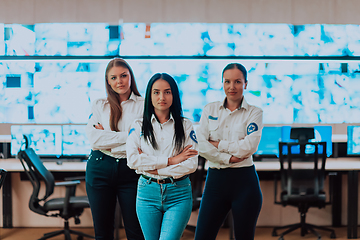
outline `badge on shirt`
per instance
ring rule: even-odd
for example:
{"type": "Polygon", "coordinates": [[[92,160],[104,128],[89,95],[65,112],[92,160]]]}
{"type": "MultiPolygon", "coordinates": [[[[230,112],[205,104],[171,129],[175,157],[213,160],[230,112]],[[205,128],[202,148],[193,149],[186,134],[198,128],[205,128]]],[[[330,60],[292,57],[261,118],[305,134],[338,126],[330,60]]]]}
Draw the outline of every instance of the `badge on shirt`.
{"type": "Polygon", "coordinates": [[[92,112],[89,116],[89,120],[93,115],[93,114],[92,112]]]}
{"type": "Polygon", "coordinates": [[[196,143],[198,143],[195,132],[193,129],[190,133],[190,138],[196,143]]]}
{"type": "Polygon", "coordinates": [[[210,115],[209,116],[208,118],[211,120],[218,120],[218,117],[214,117],[210,115]]]}
{"type": "Polygon", "coordinates": [[[131,128],[129,132],[128,137],[135,129],[135,128],[131,128]]]}
{"type": "Polygon", "coordinates": [[[247,128],[247,135],[248,135],[258,130],[258,127],[256,123],[250,123],[247,128]]]}

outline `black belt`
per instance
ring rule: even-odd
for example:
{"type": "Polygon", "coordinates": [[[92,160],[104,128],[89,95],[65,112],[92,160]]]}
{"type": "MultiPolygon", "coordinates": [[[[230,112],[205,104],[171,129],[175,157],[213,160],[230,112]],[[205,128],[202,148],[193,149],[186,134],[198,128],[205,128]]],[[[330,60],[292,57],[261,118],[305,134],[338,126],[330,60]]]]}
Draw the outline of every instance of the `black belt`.
{"type": "Polygon", "coordinates": [[[189,176],[187,175],[186,175],[180,178],[176,179],[172,178],[173,177],[163,179],[159,179],[148,177],[150,176],[142,175],[142,177],[146,179],[151,181],[156,182],[159,184],[162,184],[171,183],[183,180],[187,178],[189,176]]]}

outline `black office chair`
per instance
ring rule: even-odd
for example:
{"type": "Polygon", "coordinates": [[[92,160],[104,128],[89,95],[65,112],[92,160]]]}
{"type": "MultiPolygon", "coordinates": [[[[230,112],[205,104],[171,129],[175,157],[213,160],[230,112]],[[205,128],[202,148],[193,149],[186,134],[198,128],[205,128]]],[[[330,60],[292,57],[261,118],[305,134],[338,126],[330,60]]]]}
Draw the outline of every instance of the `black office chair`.
{"type": "Polygon", "coordinates": [[[69,229],[69,219],[74,218],[76,224],[80,223],[79,217],[82,213],[84,209],[89,207],[89,204],[87,196],[75,196],[76,187],[81,181],[71,181],[55,183],[54,178],[51,172],[47,170],[38,156],[32,148],[25,147],[25,150],[20,150],[17,157],[19,158],[26,174],[29,178],[33,186],[33,191],[29,203],[30,210],[38,214],[50,217],[60,217],[64,219],[64,229],[44,234],[45,235],[38,240],[44,240],[61,234],[65,234],[65,240],[71,240],[70,234],[74,234],[78,236],[77,239],[80,240],[84,237],[90,238],[94,238],[94,237],[84,233],[69,229]],[[48,199],[53,193],[55,186],[66,186],[66,193],[64,198],[56,198],[48,199]],[[45,184],[45,193],[43,197],[39,197],[39,193],[42,180],[45,184]]]}
{"type": "MultiPolygon", "coordinates": [[[[206,172],[205,167],[206,159],[200,156],[198,158],[198,167],[196,171],[189,176],[191,181],[192,187],[192,194],[193,200],[192,211],[197,211],[195,210],[199,209],[202,197],[203,189],[203,185],[206,178],[206,172]]],[[[186,229],[195,232],[196,226],[188,225],[187,224],[186,229]]]]}
{"type": "Polygon", "coordinates": [[[4,182],[7,172],[6,170],[2,169],[0,169],[0,190],[4,182]]]}
{"type": "Polygon", "coordinates": [[[301,237],[310,231],[317,236],[319,240],[321,239],[321,236],[315,229],[325,230],[331,232],[330,237],[336,239],[335,231],[329,228],[308,224],[305,220],[307,211],[311,207],[324,208],[326,204],[330,204],[332,202],[326,202],[326,195],[324,190],[326,151],[326,142],[308,142],[308,138],[314,138],[313,134],[307,135],[312,130],[307,128],[296,128],[291,134],[291,139],[298,139],[298,142],[279,142],[279,150],[281,188],[280,201],[277,201],[277,181],[275,177],[275,203],[284,206],[288,205],[297,207],[300,213],[300,223],[273,228],[272,236],[277,236],[277,229],[288,229],[279,235],[279,240],[283,240],[285,235],[297,229],[301,228],[301,237]],[[322,146],[322,153],[319,155],[319,146],[322,146]],[[292,153],[296,150],[296,154],[292,153]]]}

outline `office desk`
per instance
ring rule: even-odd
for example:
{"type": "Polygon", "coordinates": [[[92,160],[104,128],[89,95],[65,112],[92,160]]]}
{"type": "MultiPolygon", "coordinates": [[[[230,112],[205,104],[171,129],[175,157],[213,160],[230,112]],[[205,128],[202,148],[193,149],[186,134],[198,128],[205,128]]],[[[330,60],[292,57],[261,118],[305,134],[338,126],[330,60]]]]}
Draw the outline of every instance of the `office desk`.
{"type": "MultiPolygon", "coordinates": [[[[348,239],[357,238],[358,198],[358,173],[360,169],[360,158],[328,158],[326,164],[326,171],[333,177],[337,179],[333,181],[335,184],[334,195],[337,194],[333,199],[333,223],[337,221],[336,225],[341,226],[341,173],[348,174],[348,201],[347,214],[348,222],[347,226],[348,230],[348,239]],[[331,175],[332,171],[334,173],[338,173],[338,175],[331,175]]],[[[3,185],[3,228],[12,228],[12,209],[11,186],[11,172],[23,172],[23,167],[18,159],[0,159],[0,167],[6,170],[10,173],[3,185]]],[[[86,162],[65,162],[61,165],[56,164],[56,162],[44,162],[44,164],[51,172],[84,172],[86,169],[86,162]]],[[[254,163],[259,174],[263,172],[278,172],[280,168],[279,162],[274,159],[274,161],[260,161],[254,163]]],[[[306,163],[302,165],[306,168],[306,163]]]]}
{"type": "MultiPolygon", "coordinates": [[[[11,172],[24,172],[24,171],[19,159],[12,158],[14,159],[0,159],[0,167],[4,169],[9,173],[3,184],[2,192],[3,194],[3,228],[13,228],[12,213],[12,195],[11,172]]],[[[45,167],[52,172],[70,172],[74,173],[78,172],[80,173],[84,173],[86,169],[86,162],[72,162],[64,162],[60,165],[55,162],[44,162],[45,167]]]]}

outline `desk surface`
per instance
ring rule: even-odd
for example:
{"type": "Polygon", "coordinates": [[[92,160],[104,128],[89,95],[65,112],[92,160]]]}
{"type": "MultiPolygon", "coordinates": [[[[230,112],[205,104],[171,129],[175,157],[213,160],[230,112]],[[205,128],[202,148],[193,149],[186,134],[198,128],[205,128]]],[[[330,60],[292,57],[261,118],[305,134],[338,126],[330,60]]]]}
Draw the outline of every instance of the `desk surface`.
{"type": "MultiPolygon", "coordinates": [[[[326,170],[329,171],[345,171],[360,170],[360,158],[356,158],[350,157],[352,158],[330,158],[326,159],[326,170]]],[[[279,161],[278,161],[274,159],[273,161],[268,160],[264,161],[258,161],[254,162],[257,171],[277,171],[281,168],[280,167],[279,161]]],[[[296,165],[301,164],[305,169],[307,165],[310,168],[312,165],[313,167],[313,163],[297,163],[298,164],[296,165]]]]}
{"type": "MultiPolygon", "coordinates": [[[[354,158],[328,158],[326,161],[326,171],[345,171],[360,170],[360,158],[354,158]]],[[[44,162],[45,167],[50,171],[73,172],[80,172],[86,170],[86,161],[82,162],[62,162],[62,164],[58,164],[55,162],[44,162]]],[[[0,168],[4,169],[10,172],[20,172],[24,170],[19,160],[14,158],[12,159],[0,159],[0,168]]],[[[278,171],[280,168],[279,162],[275,159],[272,161],[267,160],[265,161],[258,161],[254,162],[257,171],[278,171]]],[[[313,163],[301,163],[302,166],[306,167],[308,164],[310,167],[313,163]]]]}
{"type": "MultiPolygon", "coordinates": [[[[77,161],[77,162],[64,161],[62,164],[58,164],[55,162],[46,162],[45,160],[44,164],[47,169],[51,171],[68,172],[81,172],[86,170],[86,161],[82,162],[77,161]]],[[[22,172],[23,168],[21,164],[19,159],[11,158],[13,159],[0,159],[0,168],[4,169],[9,172],[22,172]]]]}

